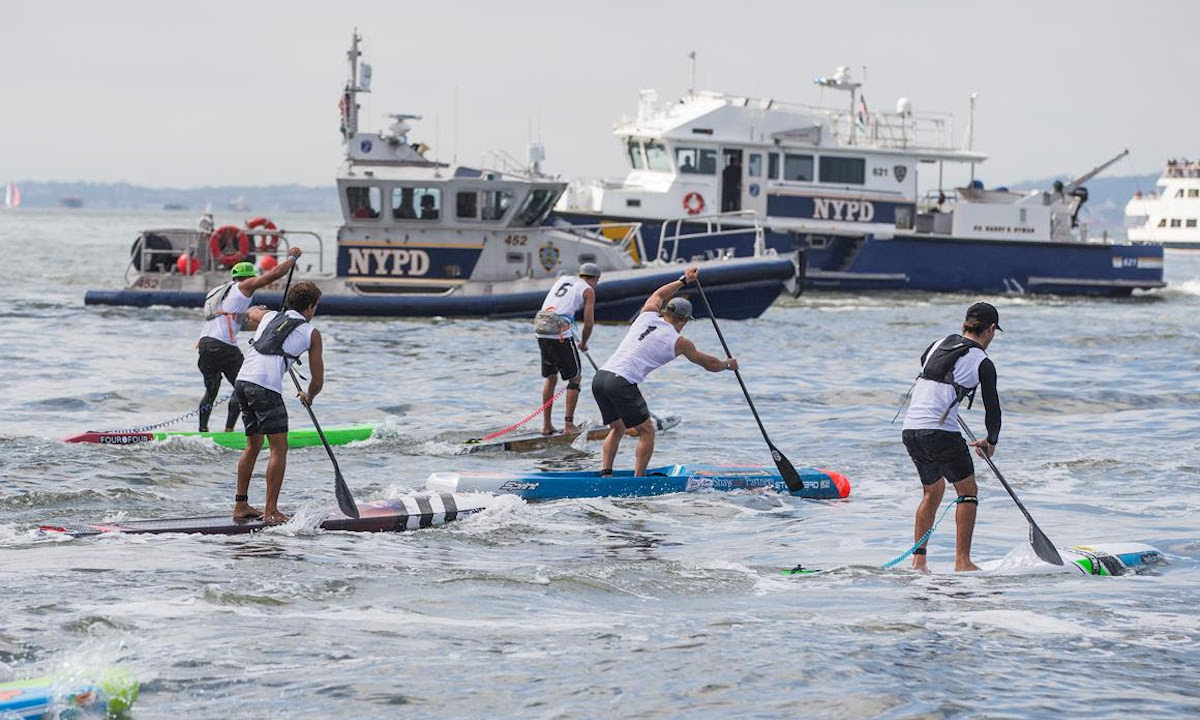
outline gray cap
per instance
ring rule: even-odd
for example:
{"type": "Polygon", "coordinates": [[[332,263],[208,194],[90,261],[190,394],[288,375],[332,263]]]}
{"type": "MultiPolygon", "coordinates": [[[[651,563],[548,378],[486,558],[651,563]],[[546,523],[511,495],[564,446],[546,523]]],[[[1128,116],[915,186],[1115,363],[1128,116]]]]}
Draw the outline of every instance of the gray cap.
{"type": "Polygon", "coordinates": [[[586,262],[581,265],[578,274],[581,277],[592,277],[599,278],[601,275],[601,269],[596,263],[586,262]]]}
{"type": "Polygon", "coordinates": [[[677,317],[685,319],[691,319],[693,310],[691,302],[685,298],[680,297],[676,297],[667,302],[665,309],[677,317]]]}

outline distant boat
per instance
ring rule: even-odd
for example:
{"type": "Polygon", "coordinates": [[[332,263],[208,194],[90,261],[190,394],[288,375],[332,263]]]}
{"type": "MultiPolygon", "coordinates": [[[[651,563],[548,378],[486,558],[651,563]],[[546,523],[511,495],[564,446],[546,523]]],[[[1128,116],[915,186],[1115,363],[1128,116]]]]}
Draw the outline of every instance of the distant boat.
{"type": "Polygon", "coordinates": [[[250,210],[250,206],[242,196],[228,201],[228,209],[235,212],[247,212],[250,210]]]}
{"type": "Polygon", "coordinates": [[[15,182],[11,182],[6,183],[3,206],[4,209],[14,209],[20,206],[21,202],[21,194],[18,186],[15,182]]]}
{"type": "Polygon", "coordinates": [[[83,200],[79,196],[69,195],[70,196],[65,196],[60,199],[60,205],[65,208],[81,208],[83,205],[83,200]]]}
{"type": "Polygon", "coordinates": [[[186,210],[189,208],[186,204],[179,202],[168,202],[163,204],[163,210],[169,211],[186,210]]]}
{"type": "Polygon", "coordinates": [[[1161,245],[1166,248],[1200,250],[1200,228],[1198,224],[1200,214],[1194,207],[1200,197],[1200,161],[1190,161],[1184,158],[1168,160],[1162,175],[1157,181],[1155,190],[1144,196],[1139,190],[1127,204],[1125,210],[1127,238],[1136,244],[1161,245]]]}

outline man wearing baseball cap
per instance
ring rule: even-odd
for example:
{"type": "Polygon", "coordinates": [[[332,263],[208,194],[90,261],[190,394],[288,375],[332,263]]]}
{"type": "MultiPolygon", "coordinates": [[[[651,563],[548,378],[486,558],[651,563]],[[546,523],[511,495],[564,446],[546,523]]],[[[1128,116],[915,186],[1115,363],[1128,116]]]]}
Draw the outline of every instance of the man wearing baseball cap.
{"type": "MultiPolygon", "coordinates": [[[[288,274],[301,254],[300,247],[291,247],[288,258],[260,277],[253,263],[241,261],[231,268],[231,281],[218,286],[207,294],[204,306],[205,321],[198,344],[198,366],[204,379],[205,393],[199,405],[199,430],[207,433],[212,408],[219,392],[222,376],[234,385],[243,361],[243,355],[237,343],[237,333],[244,328],[256,329],[247,325],[246,311],[251,307],[253,293],[288,274]]],[[[225,432],[232,432],[241,411],[236,397],[230,399],[225,432]]]]}
{"type": "MultiPolygon", "coordinates": [[[[984,352],[1000,329],[998,311],[988,303],[980,302],[968,307],[961,334],[953,334],[932,343],[921,357],[922,370],[913,387],[911,402],[905,417],[902,435],[903,442],[919,474],[924,494],[916,512],[914,540],[922,538],[932,525],[948,481],[960,497],[956,513],[956,571],[979,570],[969,557],[978,504],[973,462],[965,440],[958,430],[958,405],[967,398],[969,408],[977,389],[981,389],[985,412],[986,438],[970,443],[981,457],[990,458],[995,450],[1001,426],[1001,410],[996,387],[996,368],[984,352]]],[[[913,550],[913,569],[926,572],[926,546],[913,550]]]]}
{"type": "Polygon", "coordinates": [[[592,384],[593,394],[601,410],[602,420],[610,429],[602,448],[602,475],[611,475],[619,444],[627,428],[635,429],[639,438],[635,454],[635,476],[645,475],[655,444],[655,427],[645,401],[638,386],[649,373],[680,355],[711,372],[738,369],[737,359],[721,359],[699,351],[691,341],[681,336],[682,329],[692,318],[692,304],[685,298],[672,296],[696,281],[700,270],[690,266],[681,277],[657,289],[648,299],[618,348],[595,375],[592,384]]]}
{"type": "Polygon", "coordinates": [[[600,266],[591,262],[581,263],[578,275],[564,275],[554,283],[546,296],[541,309],[535,316],[534,327],[541,357],[541,372],[544,379],[542,399],[544,405],[542,435],[551,435],[558,432],[552,425],[553,400],[559,374],[567,382],[565,423],[563,432],[567,434],[578,433],[580,429],[573,421],[580,390],[581,370],[580,351],[586,352],[594,321],[595,290],[601,275],[600,266]],[[583,329],[577,348],[575,340],[575,316],[581,310],[583,314],[583,329]]]}

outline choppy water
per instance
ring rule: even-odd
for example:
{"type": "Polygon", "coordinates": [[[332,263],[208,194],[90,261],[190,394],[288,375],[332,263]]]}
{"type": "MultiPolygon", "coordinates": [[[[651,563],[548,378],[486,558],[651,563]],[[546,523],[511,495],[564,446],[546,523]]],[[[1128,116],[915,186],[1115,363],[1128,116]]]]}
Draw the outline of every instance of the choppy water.
{"type": "MultiPolygon", "coordinates": [[[[1142,577],[922,575],[876,568],[908,547],[919,484],[890,421],[926,344],[954,327],[972,296],[815,294],[779,303],[758,321],[722,323],[773,440],[794,462],[843,470],[855,486],[848,502],[814,502],[770,495],[718,494],[623,500],[596,499],[527,505],[515,499],[451,527],[407,534],[355,535],[314,532],[298,522],[248,538],[157,537],[45,538],[31,530],[43,521],[219,513],[229,509],[237,453],[194,441],[125,448],[61,444],[57,439],[83,430],[141,425],[192,410],[202,390],[193,345],[201,322],[192,310],[85,309],[84,289],[117,285],[138,228],[192,223],[191,214],[24,212],[0,215],[0,367],[0,681],[103,660],[127,665],[143,682],[137,718],[390,717],[413,713],[469,717],[1193,717],[1200,712],[1197,515],[1200,479],[1200,254],[1168,254],[1169,290],[1125,300],[993,297],[1007,330],[989,351],[999,367],[1006,421],[996,461],[1043,529],[1060,545],[1141,540],[1165,550],[1172,564],[1142,577]],[[814,577],[786,578],[777,572],[798,563],[836,569],[814,577]]],[[[433,470],[598,464],[598,447],[529,455],[454,456],[454,440],[516,421],[538,405],[537,353],[524,322],[317,319],[327,346],[328,382],[315,408],[322,423],[385,422],[386,438],[336,450],[344,474],[360,502],[418,489],[433,470]]],[[[684,425],[661,437],[655,460],[771,463],[733,377],[674,363],[647,383],[652,410],[683,415],[684,425]]],[[[1024,551],[1027,524],[981,465],[977,559],[1024,551]]],[[[321,447],[292,451],[282,506],[310,519],[332,502],[330,465],[321,447]]],[[[953,562],[950,520],[931,540],[931,565],[943,571],[953,562]]],[[[614,349],[623,331],[602,326],[592,341],[597,357],[614,349]]],[[[687,329],[701,348],[720,349],[710,324],[687,329]]],[[[319,228],[330,242],[335,221],[321,218],[319,228]]],[[[596,414],[585,394],[580,416],[596,414]]]]}

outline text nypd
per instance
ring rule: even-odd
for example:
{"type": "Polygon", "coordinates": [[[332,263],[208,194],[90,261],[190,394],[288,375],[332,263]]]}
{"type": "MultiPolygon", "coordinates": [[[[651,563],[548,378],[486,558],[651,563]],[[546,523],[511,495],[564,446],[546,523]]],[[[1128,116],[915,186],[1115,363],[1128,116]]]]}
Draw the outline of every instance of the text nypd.
{"type": "Polygon", "coordinates": [[[874,204],[866,200],[861,201],[820,198],[813,198],[814,205],[813,214],[813,219],[866,222],[872,221],[875,214],[874,204]]]}
{"type": "Polygon", "coordinates": [[[383,275],[400,276],[426,276],[430,267],[430,259],[427,251],[415,249],[362,248],[349,248],[349,275],[379,276],[383,275]]]}

